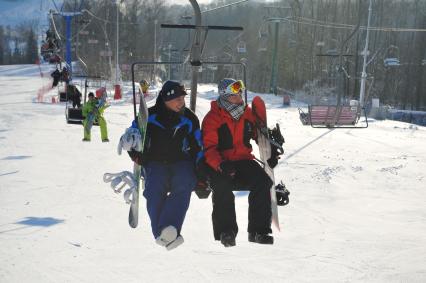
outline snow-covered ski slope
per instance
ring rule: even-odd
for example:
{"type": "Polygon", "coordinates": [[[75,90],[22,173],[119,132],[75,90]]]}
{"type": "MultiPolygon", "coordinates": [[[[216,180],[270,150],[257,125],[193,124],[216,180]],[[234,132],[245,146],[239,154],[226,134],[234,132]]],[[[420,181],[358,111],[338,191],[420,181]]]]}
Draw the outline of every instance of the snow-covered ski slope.
{"type": "MultiPolygon", "coordinates": [[[[286,139],[286,152],[276,170],[276,180],[283,179],[291,193],[289,206],[278,208],[282,232],[274,232],[275,244],[269,247],[247,242],[247,196],[236,196],[236,205],[240,230],[236,247],[226,248],[214,241],[211,223],[211,199],[199,200],[194,193],[182,232],[186,242],[178,249],[168,252],[153,241],[143,197],[141,203],[140,223],[137,229],[130,229],[127,221],[129,206],[102,181],[103,173],[131,170],[133,165],[127,155],[117,156],[116,148],[119,138],[132,119],[134,110],[129,102],[111,102],[112,106],[106,110],[110,143],[101,143],[99,127],[92,128],[92,143],[83,143],[83,126],[65,124],[64,104],[35,103],[38,89],[49,83],[49,78],[41,79],[37,65],[0,66],[0,282],[426,282],[426,128],[395,121],[371,121],[369,129],[314,129],[300,124],[297,108],[281,108],[280,99],[269,95],[261,96],[266,101],[270,123],[279,123],[286,139]]],[[[210,100],[215,97],[211,86],[200,86],[200,95],[197,100],[197,113],[201,120],[209,108],[210,100]]]]}

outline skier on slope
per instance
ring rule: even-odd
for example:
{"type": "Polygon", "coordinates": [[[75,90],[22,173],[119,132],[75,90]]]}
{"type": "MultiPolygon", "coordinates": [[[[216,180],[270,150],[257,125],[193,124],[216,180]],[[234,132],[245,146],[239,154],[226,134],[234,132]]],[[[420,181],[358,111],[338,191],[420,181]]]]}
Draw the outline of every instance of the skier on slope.
{"type": "MultiPolygon", "coordinates": [[[[97,105],[99,100],[98,100],[91,91],[88,95],[88,101],[83,105],[82,112],[83,117],[85,118],[83,122],[84,130],[84,136],[83,141],[87,141],[87,142],[91,141],[91,128],[87,127],[89,117],[92,112],[95,116],[95,118],[98,122],[100,127],[101,135],[102,142],[109,142],[106,121],[103,115],[104,110],[109,106],[106,102],[103,106],[99,107],[97,105]]],[[[104,88],[102,91],[106,91],[104,88]]]]}
{"type": "Polygon", "coordinates": [[[127,129],[120,140],[119,146],[128,152],[133,161],[143,166],[145,174],[145,187],[143,194],[147,201],[147,209],[151,222],[152,232],[157,244],[170,249],[171,246],[175,247],[183,243],[181,231],[184,220],[190,202],[191,192],[197,185],[196,168],[203,158],[202,145],[199,121],[195,114],[185,106],[184,96],[187,94],[183,85],[175,81],[165,81],[154,106],[149,108],[147,131],[145,138],[145,146],[142,152],[136,150],[141,138],[134,120],[131,128],[127,129]]]}
{"type": "Polygon", "coordinates": [[[271,204],[270,189],[272,181],[252,155],[251,139],[256,140],[255,118],[250,107],[245,104],[242,98],[242,92],[244,88],[243,82],[225,78],[219,82],[218,87],[219,96],[217,100],[211,102],[211,109],[205,117],[202,124],[203,142],[205,150],[205,159],[210,168],[209,172],[210,184],[213,192],[212,196],[213,208],[212,214],[214,238],[220,241],[226,247],[236,246],[235,239],[238,232],[236,217],[233,190],[250,190],[249,198],[248,227],[248,241],[263,244],[273,244],[273,239],[271,227],[271,204]]]}

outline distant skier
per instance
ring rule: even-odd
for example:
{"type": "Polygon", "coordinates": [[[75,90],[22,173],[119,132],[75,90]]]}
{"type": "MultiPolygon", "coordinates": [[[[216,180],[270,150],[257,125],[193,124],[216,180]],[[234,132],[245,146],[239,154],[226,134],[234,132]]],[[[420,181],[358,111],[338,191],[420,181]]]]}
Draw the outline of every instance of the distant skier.
{"type": "Polygon", "coordinates": [[[52,88],[57,86],[60,80],[62,75],[61,71],[60,71],[57,67],[55,71],[51,73],[51,77],[53,78],[52,87],[52,88]]]}
{"type": "Polygon", "coordinates": [[[271,225],[271,204],[270,189],[272,182],[261,166],[254,160],[250,139],[256,140],[255,120],[251,108],[246,105],[242,98],[242,92],[244,88],[243,82],[225,78],[219,82],[218,87],[219,96],[217,100],[211,102],[211,109],[204,118],[202,125],[203,141],[205,149],[205,159],[210,168],[210,184],[213,191],[212,197],[213,207],[212,215],[214,236],[215,240],[220,240],[225,247],[235,246],[235,239],[238,232],[233,190],[250,190],[249,198],[248,227],[248,241],[263,244],[273,244],[271,225]]]}
{"type": "Polygon", "coordinates": [[[195,114],[185,106],[184,96],[187,94],[183,85],[175,81],[165,81],[154,106],[149,108],[149,113],[147,131],[145,139],[145,147],[142,152],[136,150],[141,138],[134,120],[131,128],[127,129],[120,140],[119,146],[128,152],[133,161],[143,166],[145,173],[145,187],[143,194],[147,201],[147,209],[151,222],[152,232],[157,244],[164,246],[169,250],[183,243],[181,231],[184,220],[190,201],[191,193],[197,183],[196,168],[203,158],[201,137],[199,121],[195,114]]]}
{"type": "Polygon", "coordinates": [[[85,118],[83,122],[84,130],[84,136],[83,141],[91,141],[91,125],[88,124],[94,122],[90,120],[94,114],[94,120],[97,120],[100,128],[102,142],[109,142],[107,128],[107,124],[105,119],[103,115],[104,110],[109,106],[107,103],[103,103],[101,106],[100,99],[95,98],[94,94],[91,91],[88,95],[88,101],[83,105],[82,112],[83,117],[85,118]]]}

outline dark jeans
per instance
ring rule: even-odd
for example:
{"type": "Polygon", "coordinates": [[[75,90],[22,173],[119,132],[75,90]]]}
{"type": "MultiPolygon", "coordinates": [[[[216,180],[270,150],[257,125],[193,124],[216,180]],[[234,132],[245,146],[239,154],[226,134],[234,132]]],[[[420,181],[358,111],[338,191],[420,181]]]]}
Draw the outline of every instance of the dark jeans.
{"type": "Polygon", "coordinates": [[[162,229],[170,225],[174,226],[177,230],[179,235],[190,203],[191,193],[195,187],[196,179],[194,172],[194,167],[192,161],[178,161],[178,162],[166,164],[159,162],[149,162],[144,166],[146,179],[145,187],[143,194],[147,201],[147,209],[151,222],[152,232],[155,239],[160,235],[162,229]]]}
{"type": "Polygon", "coordinates": [[[249,203],[248,220],[248,233],[256,232],[265,234],[272,233],[271,226],[271,203],[270,188],[272,185],[272,181],[261,166],[254,160],[233,161],[236,169],[236,174],[233,180],[215,171],[211,170],[210,175],[210,182],[213,192],[212,196],[213,208],[212,216],[214,236],[219,241],[221,232],[234,232],[235,236],[238,232],[238,226],[236,220],[234,197],[233,191],[246,190],[250,191],[248,198],[249,203]]]}

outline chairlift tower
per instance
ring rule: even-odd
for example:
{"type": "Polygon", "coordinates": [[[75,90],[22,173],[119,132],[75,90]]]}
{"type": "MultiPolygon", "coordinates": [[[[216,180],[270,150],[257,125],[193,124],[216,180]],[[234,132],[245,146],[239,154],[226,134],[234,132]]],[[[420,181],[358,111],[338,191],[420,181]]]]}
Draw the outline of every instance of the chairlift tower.
{"type": "Polygon", "coordinates": [[[54,0],[52,0],[54,5],[56,9],[56,11],[49,11],[54,15],[59,15],[63,17],[65,21],[66,29],[66,42],[65,59],[67,66],[68,64],[69,77],[71,81],[72,79],[72,65],[71,44],[71,22],[73,18],[73,17],[78,16],[82,14],[81,9],[83,5],[84,1],[85,0],[81,0],[79,8],[75,11],[71,12],[66,12],[62,11],[64,7],[65,3],[65,1],[62,5],[61,9],[59,10],[54,0]]]}
{"type": "MultiPolygon", "coordinates": [[[[267,23],[274,23],[275,28],[274,31],[274,46],[272,58],[272,65],[271,72],[270,87],[269,91],[274,94],[277,95],[277,60],[278,45],[279,31],[279,26],[281,22],[283,22],[287,21],[287,18],[283,18],[278,17],[274,18],[269,18],[264,21],[267,23]]],[[[292,9],[289,7],[282,7],[282,9],[292,9]]]]}
{"type": "MultiPolygon", "coordinates": [[[[209,30],[237,30],[241,31],[244,29],[242,27],[220,26],[202,26],[201,17],[201,11],[199,6],[196,0],[189,0],[192,6],[194,11],[195,21],[195,25],[188,25],[166,24],[161,24],[162,28],[192,29],[195,29],[191,51],[189,59],[192,68],[191,73],[192,73],[191,80],[191,90],[190,109],[195,111],[196,106],[197,86],[198,80],[199,70],[203,63],[201,61],[201,57],[205,44],[207,36],[209,30]],[[200,38],[203,34],[203,39],[200,38]]],[[[230,5],[226,5],[225,7],[230,5]]]]}
{"type": "MultiPolygon", "coordinates": [[[[274,40],[272,56],[272,61],[271,74],[269,91],[277,96],[277,55],[278,49],[279,27],[280,23],[287,21],[287,17],[282,17],[282,11],[292,9],[288,6],[283,7],[279,6],[264,6],[267,12],[267,16],[264,20],[261,26],[265,24],[274,23],[274,40]]],[[[263,48],[258,51],[266,51],[265,47],[261,47],[263,48]]],[[[262,40],[262,34],[260,31],[260,36],[262,40]]]]}

